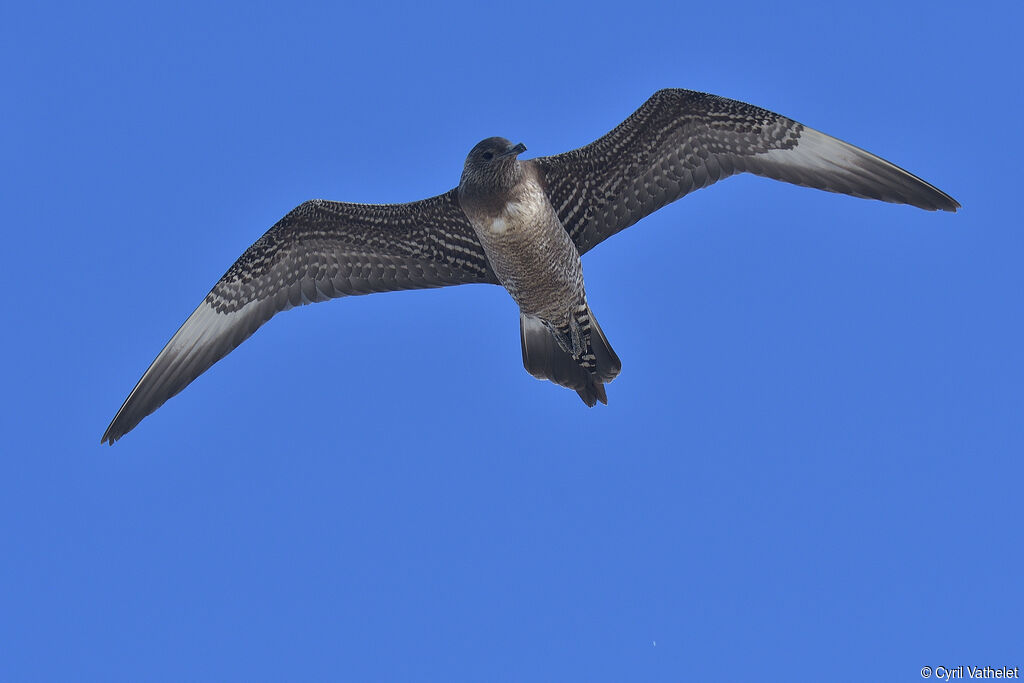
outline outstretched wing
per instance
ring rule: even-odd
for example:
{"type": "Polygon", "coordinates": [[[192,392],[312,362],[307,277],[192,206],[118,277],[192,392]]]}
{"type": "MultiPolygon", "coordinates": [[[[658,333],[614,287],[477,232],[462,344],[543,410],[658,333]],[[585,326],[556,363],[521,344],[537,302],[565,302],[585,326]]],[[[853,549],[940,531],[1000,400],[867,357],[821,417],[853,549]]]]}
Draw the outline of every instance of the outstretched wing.
{"type": "Polygon", "coordinates": [[[554,156],[534,159],[543,171],[550,200],[581,254],[665,205],[725,177],[746,172],[809,187],[890,202],[910,204],[924,209],[955,211],[960,205],[946,194],[908,172],[872,154],[772,112],[734,100],[687,90],[660,90],[614,130],[585,147],[554,156]]]}
{"type": "Polygon", "coordinates": [[[291,307],[343,296],[461,284],[497,282],[480,244],[453,191],[415,203],[392,205],[364,205],[315,200],[301,204],[272,227],[236,261],[158,355],[119,410],[100,441],[113,443],[237,346],[274,315],[291,307]]]}

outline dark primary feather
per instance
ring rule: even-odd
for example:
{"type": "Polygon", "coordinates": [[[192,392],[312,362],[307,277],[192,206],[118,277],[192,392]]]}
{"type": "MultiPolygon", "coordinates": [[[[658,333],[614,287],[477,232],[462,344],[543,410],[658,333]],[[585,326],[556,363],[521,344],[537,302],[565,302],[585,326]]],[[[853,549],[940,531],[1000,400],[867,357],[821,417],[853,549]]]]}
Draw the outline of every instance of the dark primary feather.
{"type": "Polygon", "coordinates": [[[316,200],[304,203],[291,211],[242,254],[163,349],[130,394],[100,440],[113,443],[242,342],[273,315],[294,306],[342,296],[473,283],[497,283],[473,229],[459,207],[454,190],[439,196],[405,205],[363,205],[316,200]]]}
{"type": "Polygon", "coordinates": [[[615,129],[593,143],[570,152],[532,160],[543,169],[548,195],[559,217],[581,254],[665,205],[721,179],[744,171],[794,184],[890,202],[910,204],[925,209],[954,211],[960,206],[955,200],[917,177],[872,154],[769,111],[741,102],[694,91],[677,89],[659,91],[615,129]]]}

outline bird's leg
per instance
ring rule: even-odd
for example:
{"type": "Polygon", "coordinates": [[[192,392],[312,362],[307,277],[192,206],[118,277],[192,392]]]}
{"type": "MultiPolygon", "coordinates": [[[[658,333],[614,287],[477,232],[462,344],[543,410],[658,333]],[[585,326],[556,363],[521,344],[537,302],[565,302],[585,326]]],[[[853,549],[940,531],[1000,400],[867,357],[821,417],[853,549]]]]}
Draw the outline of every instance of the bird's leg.
{"type": "Polygon", "coordinates": [[[571,322],[569,327],[571,342],[571,349],[570,353],[577,358],[585,352],[589,340],[585,338],[583,326],[579,324],[579,321],[574,317],[571,322]]]}
{"type": "Polygon", "coordinates": [[[544,320],[545,325],[552,334],[559,346],[567,353],[571,355],[574,353],[574,349],[572,325],[557,326],[544,320]]]}
{"type": "Polygon", "coordinates": [[[571,331],[573,346],[572,356],[583,367],[592,372],[596,369],[596,359],[591,342],[591,320],[589,308],[585,299],[575,308],[571,321],[571,331]]]}
{"type": "Polygon", "coordinates": [[[569,354],[577,364],[590,371],[594,371],[596,364],[596,359],[593,352],[590,339],[590,333],[589,314],[584,310],[582,320],[579,314],[572,316],[568,325],[558,326],[545,322],[545,324],[562,350],[569,354]]]}

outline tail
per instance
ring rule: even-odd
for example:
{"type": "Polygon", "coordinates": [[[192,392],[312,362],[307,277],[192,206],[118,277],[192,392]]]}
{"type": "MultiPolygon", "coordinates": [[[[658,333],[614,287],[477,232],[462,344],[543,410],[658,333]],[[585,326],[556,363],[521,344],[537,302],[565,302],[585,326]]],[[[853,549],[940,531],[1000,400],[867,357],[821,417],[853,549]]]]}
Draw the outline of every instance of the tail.
{"type": "Polygon", "coordinates": [[[592,407],[599,401],[607,405],[607,397],[604,384],[615,378],[621,369],[621,363],[593,315],[588,309],[591,331],[589,345],[596,360],[594,370],[590,371],[561,346],[548,328],[539,318],[521,314],[520,321],[523,363],[526,370],[536,378],[549,380],[562,386],[576,390],[586,405],[592,407]]]}

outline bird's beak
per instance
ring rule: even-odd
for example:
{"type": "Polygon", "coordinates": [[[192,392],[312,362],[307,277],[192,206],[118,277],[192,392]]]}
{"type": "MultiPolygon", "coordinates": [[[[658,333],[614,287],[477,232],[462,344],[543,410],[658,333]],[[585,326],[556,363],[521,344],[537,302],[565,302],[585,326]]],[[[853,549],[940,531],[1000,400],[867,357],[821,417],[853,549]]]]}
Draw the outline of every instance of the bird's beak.
{"type": "Polygon", "coordinates": [[[523,143],[519,143],[515,145],[510,147],[504,152],[499,155],[500,159],[509,156],[515,156],[522,153],[526,151],[526,147],[523,143]]]}

